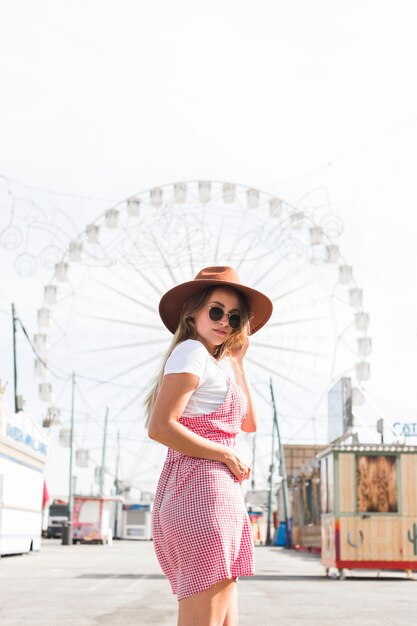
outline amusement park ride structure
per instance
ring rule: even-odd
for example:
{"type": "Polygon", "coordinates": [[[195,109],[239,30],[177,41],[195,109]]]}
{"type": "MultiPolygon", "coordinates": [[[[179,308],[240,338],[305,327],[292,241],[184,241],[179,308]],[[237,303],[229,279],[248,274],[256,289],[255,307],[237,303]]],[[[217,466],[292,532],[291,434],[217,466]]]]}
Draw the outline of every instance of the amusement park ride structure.
{"type": "MultiPolygon", "coordinates": [[[[75,435],[78,465],[89,465],[89,451],[102,439],[105,409],[109,406],[108,437],[114,444],[118,430],[121,434],[121,448],[125,477],[141,489],[152,490],[163,451],[147,439],[144,424],[143,400],[171,338],[158,319],[157,306],[161,295],[174,284],[191,279],[205,265],[233,265],[244,282],[267,293],[275,304],[271,322],[252,339],[246,366],[258,398],[261,423],[256,439],[257,487],[262,488],[268,482],[267,442],[272,417],[271,400],[264,387],[273,379],[282,439],[288,442],[325,443],[327,390],[343,375],[353,378],[353,403],[363,401],[362,388],[371,375],[368,357],[373,347],[368,335],[369,317],[363,306],[363,293],[354,280],[353,270],[342,254],[339,241],[343,231],[342,221],[324,204],[315,202],[313,193],[294,205],[272,194],[254,188],[222,181],[188,181],[166,185],[139,193],[109,208],[71,240],[55,267],[49,283],[45,285],[37,315],[38,330],[32,340],[36,355],[35,370],[39,380],[39,396],[48,408],[51,436],[68,444],[71,407],[70,381],[75,372],[75,435]]],[[[253,442],[251,435],[242,435],[242,452],[252,456],[253,442]]]]}

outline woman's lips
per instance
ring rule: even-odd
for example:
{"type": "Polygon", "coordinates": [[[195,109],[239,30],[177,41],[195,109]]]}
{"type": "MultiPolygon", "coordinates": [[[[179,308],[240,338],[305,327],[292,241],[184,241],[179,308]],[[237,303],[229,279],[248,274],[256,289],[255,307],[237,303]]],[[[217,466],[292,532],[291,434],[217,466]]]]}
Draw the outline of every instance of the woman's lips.
{"type": "Polygon", "coordinates": [[[214,332],[223,337],[227,335],[228,334],[224,331],[218,329],[214,329],[213,328],[214,332]]]}

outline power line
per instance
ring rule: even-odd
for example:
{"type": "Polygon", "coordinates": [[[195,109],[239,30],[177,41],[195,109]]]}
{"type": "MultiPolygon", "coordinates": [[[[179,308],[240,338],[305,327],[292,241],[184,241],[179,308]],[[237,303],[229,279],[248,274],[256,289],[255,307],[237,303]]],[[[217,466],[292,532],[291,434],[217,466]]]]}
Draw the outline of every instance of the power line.
{"type": "Polygon", "coordinates": [[[115,199],[107,198],[103,198],[88,196],[84,196],[76,194],[72,194],[35,186],[15,180],[5,175],[0,173],[0,178],[6,181],[6,182],[15,184],[28,189],[39,191],[54,195],[75,199],[95,201],[102,202],[108,202],[112,203],[117,201],[115,199]]]}
{"type": "Polygon", "coordinates": [[[396,132],[396,131],[416,122],[417,120],[417,116],[414,116],[406,120],[393,125],[387,128],[379,134],[373,137],[370,137],[363,142],[357,145],[350,150],[345,151],[345,153],[332,159],[308,172],[284,179],[272,182],[265,185],[266,189],[272,187],[289,182],[299,181],[331,167],[341,162],[349,160],[355,157],[357,154],[370,146],[379,142],[386,136],[396,132]]]}
{"type": "MultiPolygon", "coordinates": [[[[43,366],[55,377],[61,380],[66,380],[72,375],[69,373],[67,373],[67,377],[65,378],[56,373],[49,367],[47,363],[39,353],[34,346],[24,325],[19,316],[16,317],[23,331],[25,336],[31,347],[33,352],[43,366]]],[[[76,378],[90,381],[95,382],[101,384],[110,385],[122,388],[143,391],[144,388],[132,385],[126,385],[119,383],[112,382],[110,379],[104,380],[86,376],[81,374],[76,373],[76,378]]],[[[6,313],[1,308],[0,311],[6,313]]]]}
{"type": "Polygon", "coordinates": [[[151,77],[140,74],[135,68],[128,66],[97,48],[68,32],[57,25],[52,23],[46,19],[40,14],[34,11],[21,2],[19,1],[20,6],[38,20],[48,27],[53,29],[73,41],[109,62],[124,69],[132,74],[136,77],[173,94],[181,97],[187,100],[197,102],[196,98],[171,87],[170,86],[151,77]]]}

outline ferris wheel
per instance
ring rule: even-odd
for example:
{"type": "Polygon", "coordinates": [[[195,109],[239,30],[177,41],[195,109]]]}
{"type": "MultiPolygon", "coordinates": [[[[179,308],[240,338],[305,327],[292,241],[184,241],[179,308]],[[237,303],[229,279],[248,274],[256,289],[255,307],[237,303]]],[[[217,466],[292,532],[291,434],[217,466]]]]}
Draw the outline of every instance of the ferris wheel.
{"type": "MultiPolygon", "coordinates": [[[[246,359],[248,372],[259,402],[260,424],[258,444],[261,460],[257,476],[267,482],[267,461],[262,467],[262,437],[270,433],[271,413],[267,388],[272,377],[284,441],[320,442],[326,439],[326,400],[329,387],[342,376],[349,376],[358,391],[370,377],[369,355],[373,346],[368,335],[369,315],[364,311],[362,290],[355,283],[352,267],[344,260],[338,243],[344,227],[340,219],[325,208],[301,202],[297,206],[259,189],[221,181],[190,181],[171,184],[138,193],[104,212],[70,243],[68,250],[56,265],[52,280],[44,287],[43,302],[37,313],[39,328],[34,340],[39,357],[35,365],[41,399],[51,406],[68,406],[68,379],[74,370],[84,408],[79,412],[77,445],[85,451],[94,447],[100,434],[100,417],[109,406],[111,438],[121,433],[124,473],[143,488],[152,490],[164,450],[146,438],[143,401],[172,337],[159,320],[156,308],[163,293],[176,284],[192,279],[203,266],[228,264],[237,270],[243,282],[267,294],[275,304],[271,321],[253,337],[246,359]]],[[[250,445],[250,436],[243,435],[243,445],[250,445]]]]}

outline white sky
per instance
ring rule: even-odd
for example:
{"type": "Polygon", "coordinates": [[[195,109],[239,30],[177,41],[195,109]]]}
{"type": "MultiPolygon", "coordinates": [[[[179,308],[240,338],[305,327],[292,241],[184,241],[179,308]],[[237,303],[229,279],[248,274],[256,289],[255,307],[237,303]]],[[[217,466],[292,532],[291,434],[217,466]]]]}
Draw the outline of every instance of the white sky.
{"type": "MultiPolygon", "coordinates": [[[[152,2],[122,1],[2,0],[0,14],[0,174],[25,184],[75,195],[102,198],[104,202],[76,199],[64,204],[82,230],[85,215],[93,216],[114,202],[159,184],[190,179],[224,180],[261,188],[295,204],[299,198],[317,188],[326,190],[333,208],[346,225],[341,248],[365,294],[365,307],[371,315],[370,335],[374,344],[368,393],[388,419],[417,421],[414,377],[417,342],[416,325],[417,300],[414,283],[417,232],[415,171],[417,163],[416,10],[413,0],[337,0],[180,1],[156,0],[152,2]]],[[[1,278],[1,309],[7,310],[12,299],[29,311],[28,286],[11,272],[1,278]]],[[[10,218],[10,205],[0,205],[0,228],[10,218]]],[[[33,277],[30,285],[31,293],[40,292],[41,277],[33,277]]],[[[3,352],[0,377],[11,375],[3,352]]],[[[61,196],[50,196],[58,208],[65,203],[61,196]]],[[[11,253],[0,252],[5,268],[11,253]]],[[[7,328],[2,333],[2,348],[9,339],[7,328]]],[[[25,191],[37,201],[36,189],[25,191]]]]}

